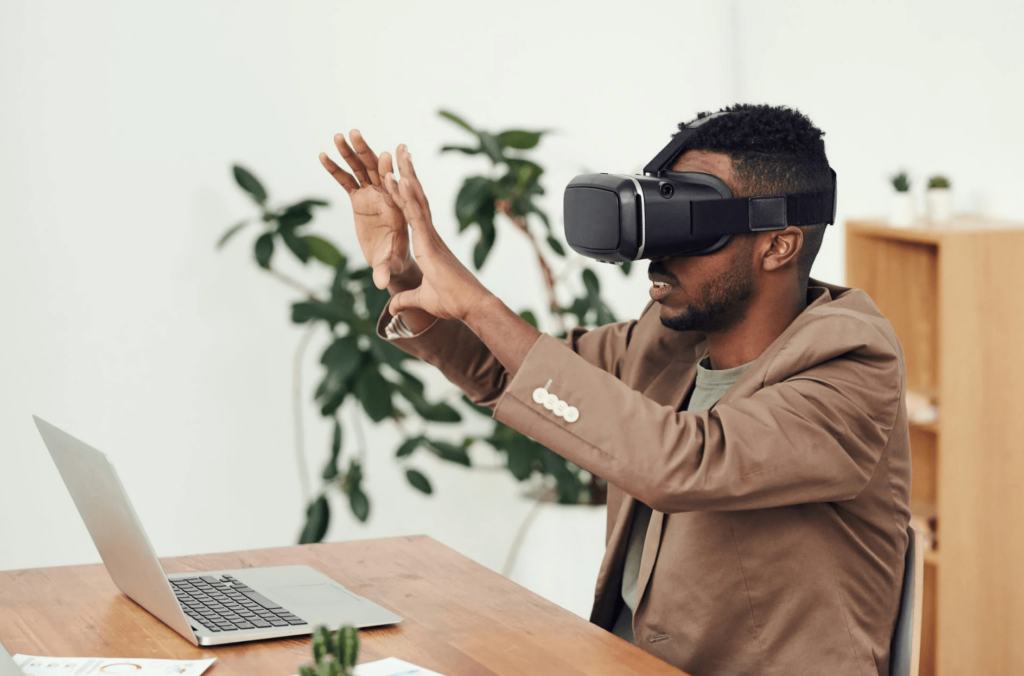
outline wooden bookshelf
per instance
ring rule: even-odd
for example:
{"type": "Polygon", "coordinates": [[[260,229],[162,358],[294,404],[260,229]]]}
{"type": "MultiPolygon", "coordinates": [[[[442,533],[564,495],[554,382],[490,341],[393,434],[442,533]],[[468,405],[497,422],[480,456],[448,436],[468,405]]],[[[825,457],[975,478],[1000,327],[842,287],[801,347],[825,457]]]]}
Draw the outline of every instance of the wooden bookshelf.
{"type": "Polygon", "coordinates": [[[910,424],[913,465],[912,510],[924,520],[934,516],[937,526],[936,549],[925,553],[925,600],[922,643],[921,676],[957,676],[961,674],[1024,675],[1024,224],[962,216],[943,226],[920,223],[908,228],[894,228],[881,221],[851,221],[846,224],[847,285],[866,290],[893,325],[906,355],[908,390],[935,400],[939,418],[931,422],[910,424]]]}

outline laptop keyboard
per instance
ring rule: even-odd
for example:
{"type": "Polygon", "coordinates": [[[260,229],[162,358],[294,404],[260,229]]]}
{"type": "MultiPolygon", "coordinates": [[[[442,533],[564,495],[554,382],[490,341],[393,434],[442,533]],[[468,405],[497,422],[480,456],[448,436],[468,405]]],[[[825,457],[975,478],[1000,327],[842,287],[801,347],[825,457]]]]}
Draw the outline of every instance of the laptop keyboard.
{"type": "Polygon", "coordinates": [[[231,576],[226,574],[220,580],[211,576],[206,576],[169,580],[180,604],[188,617],[212,632],[227,632],[261,628],[265,629],[307,624],[306,622],[231,576]]]}

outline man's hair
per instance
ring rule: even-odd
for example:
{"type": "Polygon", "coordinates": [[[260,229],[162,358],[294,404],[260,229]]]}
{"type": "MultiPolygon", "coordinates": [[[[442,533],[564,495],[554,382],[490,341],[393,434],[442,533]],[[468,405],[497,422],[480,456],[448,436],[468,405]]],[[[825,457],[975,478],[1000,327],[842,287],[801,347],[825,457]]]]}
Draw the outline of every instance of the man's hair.
{"type": "MultiPolygon", "coordinates": [[[[812,124],[809,118],[795,109],[783,106],[739,104],[720,110],[731,114],[717,117],[703,124],[685,146],[685,150],[703,150],[722,153],[731,158],[736,179],[737,196],[765,195],[824,191],[832,187],[831,173],[823,141],[824,132],[812,124]]],[[[802,289],[806,287],[812,265],[820,248],[826,224],[803,226],[804,242],[798,261],[798,279],[802,289]]],[[[713,114],[707,111],[697,115],[698,120],[713,114]]],[[[690,123],[679,123],[680,130],[690,123]]]]}

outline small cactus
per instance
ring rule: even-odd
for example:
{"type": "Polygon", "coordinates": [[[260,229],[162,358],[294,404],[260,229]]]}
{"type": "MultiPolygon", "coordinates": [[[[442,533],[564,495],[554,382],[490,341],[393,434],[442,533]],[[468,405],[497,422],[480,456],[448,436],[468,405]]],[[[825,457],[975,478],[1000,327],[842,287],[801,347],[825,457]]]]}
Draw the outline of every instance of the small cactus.
{"type": "Polygon", "coordinates": [[[950,188],[950,182],[948,178],[940,175],[935,175],[930,178],[928,184],[928,189],[946,189],[950,188]]]}
{"type": "Polygon", "coordinates": [[[910,182],[907,174],[904,170],[891,178],[893,186],[897,192],[908,192],[910,187],[910,182]]]}
{"type": "Polygon", "coordinates": [[[358,656],[359,644],[358,630],[350,626],[345,626],[332,635],[328,628],[320,626],[312,634],[312,652],[314,660],[314,665],[302,665],[299,669],[299,676],[351,676],[358,656]]]}

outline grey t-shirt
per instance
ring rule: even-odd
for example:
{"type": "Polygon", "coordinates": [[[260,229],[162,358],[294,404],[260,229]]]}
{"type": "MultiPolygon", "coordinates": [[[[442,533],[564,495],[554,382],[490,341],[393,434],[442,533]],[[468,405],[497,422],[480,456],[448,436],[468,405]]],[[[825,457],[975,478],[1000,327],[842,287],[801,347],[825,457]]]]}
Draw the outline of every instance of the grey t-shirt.
{"type": "MultiPolygon", "coordinates": [[[[644,544],[652,512],[650,507],[637,500],[634,510],[629,536],[622,580],[622,594],[624,605],[613,628],[613,633],[630,642],[634,642],[632,620],[636,605],[638,581],[644,544]]],[[[704,411],[712,407],[741,376],[750,365],[749,363],[731,369],[719,370],[710,370],[710,361],[706,358],[698,364],[696,381],[687,406],[687,412],[697,412],[704,411]]]]}

